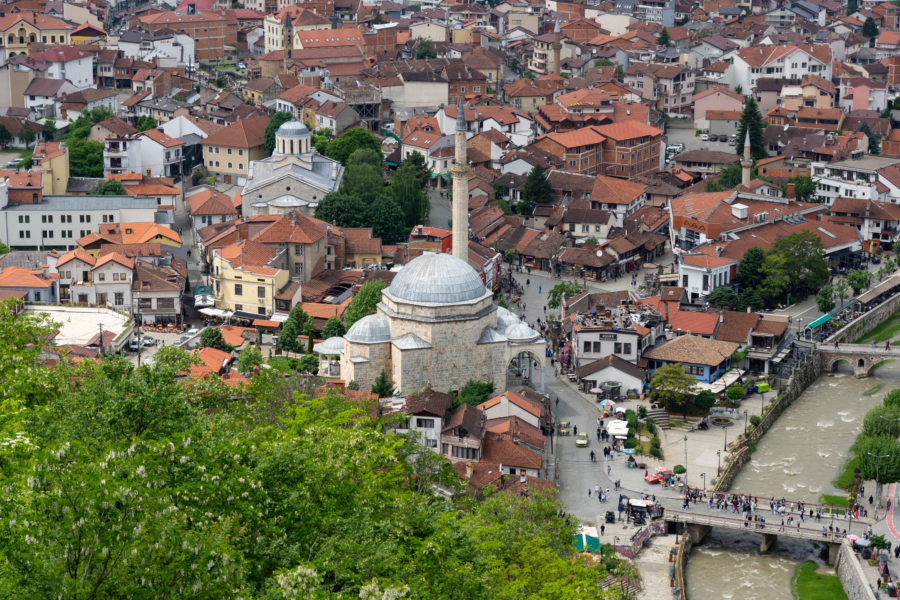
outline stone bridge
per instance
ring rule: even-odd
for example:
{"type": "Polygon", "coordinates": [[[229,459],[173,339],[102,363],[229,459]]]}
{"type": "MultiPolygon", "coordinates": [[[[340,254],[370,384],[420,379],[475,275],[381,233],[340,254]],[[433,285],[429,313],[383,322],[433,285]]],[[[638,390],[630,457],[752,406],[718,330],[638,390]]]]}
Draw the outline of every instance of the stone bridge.
{"type": "Polygon", "coordinates": [[[836,347],[822,343],[819,347],[824,372],[832,372],[840,361],[845,361],[853,368],[855,377],[862,378],[870,376],[874,366],[883,361],[894,358],[900,358],[900,347],[891,346],[888,350],[882,345],[873,346],[865,344],[840,344],[836,347]]]}
{"type": "MultiPolygon", "coordinates": [[[[800,521],[798,525],[781,527],[782,516],[772,516],[770,521],[759,523],[738,517],[699,512],[665,509],[663,519],[672,527],[689,536],[694,544],[699,544],[713,527],[729,529],[747,534],[757,534],[761,535],[760,554],[767,554],[780,536],[827,543],[829,547],[829,564],[833,564],[843,540],[843,535],[827,531],[827,527],[831,520],[825,517],[819,522],[812,520],[800,521]],[[822,523],[826,527],[826,534],[822,530],[822,523]]],[[[841,520],[842,525],[847,523],[841,520]]]]}

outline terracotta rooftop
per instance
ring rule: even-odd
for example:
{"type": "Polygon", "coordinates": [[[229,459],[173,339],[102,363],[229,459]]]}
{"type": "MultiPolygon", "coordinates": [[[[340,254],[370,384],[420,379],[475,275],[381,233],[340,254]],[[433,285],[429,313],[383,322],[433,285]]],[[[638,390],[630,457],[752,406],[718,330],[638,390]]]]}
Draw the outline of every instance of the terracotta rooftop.
{"type": "MultiPolygon", "coordinates": [[[[644,353],[645,357],[656,360],[713,366],[718,365],[730,357],[740,347],[736,343],[710,339],[694,335],[682,335],[672,339],[660,346],[644,353]]],[[[718,315],[713,314],[714,318],[718,319],[718,315]]]]}

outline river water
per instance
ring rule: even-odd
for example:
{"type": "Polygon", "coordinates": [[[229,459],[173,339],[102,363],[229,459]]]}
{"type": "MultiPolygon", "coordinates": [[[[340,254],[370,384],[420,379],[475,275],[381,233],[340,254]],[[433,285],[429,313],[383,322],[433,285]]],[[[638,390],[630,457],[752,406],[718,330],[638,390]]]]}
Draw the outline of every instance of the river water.
{"type": "MultiPolygon", "coordinates": [[[[873,406],[879,403],[888,391],[900,385],[900,363],[891,362],[877,369],[874,376],[864,379],[855,379],[850,368],[841,364],[837,373],[820,377],[787,409],[759,442],[752,458],[732,484],[730,490],[760,496],[761,504],[772,495],[810,502],[818,502],[821,494],[843,494],[831,483],[848,456],[849,449],[860,432],[864,415],[873,406]],[[867,395],[878,384],[881,389],[867,395]]],[[[744,538],[725,532],[712,531],[701,546],[695,547],[688,563],[686,574],[688,597],[696,599],[717,598],[791,600],[790,580],[796,565],[805,560],[816,559],[816,545],[811,542],[780,540],[769,555],[759,556],[759,536],[744,538]]]]}

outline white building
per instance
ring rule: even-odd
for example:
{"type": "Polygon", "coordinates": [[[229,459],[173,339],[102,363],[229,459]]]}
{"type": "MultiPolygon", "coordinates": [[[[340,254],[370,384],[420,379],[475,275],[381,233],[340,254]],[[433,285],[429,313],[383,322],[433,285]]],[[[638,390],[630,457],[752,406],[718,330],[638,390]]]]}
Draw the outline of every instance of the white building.
{"type": "Polygon", "coordinates": [[[867,155],[857,159],[850,159],[831,163],[819,162],[813,162],[811,166],[812,179],[818,184],[816,194],[823,199],[824,204],[831,206],[837,197],[858,198],[876,200],[886,200],[884,183],[879,187],[879,174],[877,170],[898,163],[897,159],[867,155]]]}
{"type": "Polygon", "coordinates": [[[704,254],[683,255],[679,265],[679,278],[682,286],[687,292],[692,302],[700,297],[707,297],[717,288],[729,285],[736,275],[737,261],[719,256],[712,256],[704,254]]]}
{"type": "Polygon", "coordinates": [[[90,272],[90,280],[72,283],[68,292],[71,301],[76,303],[110,307],[125,310],[130,310],[132,306],[132,279],[134,264],[134,260],[126,257],[116,251],[99,257],[90,272]]]}
{"type": "Polygon", "coordinates": [[[832,55],[830,47],[826,45],[816,45],[796,46],[788,44],[776,45],[754,46],[740,49],[732,55],[732,63],[724,77],[731,83],[731,88],[737,90],[739,85],[742,94],[749,94],[755,87],[759,78],[782,78],[801,79],[808,74],[817,75],[830,81],[832,75],[832,55]]]}
{"type": "Polygon", "coordinates": [[[8,204],[7,186],[0,184],[0,239],[15,249],[55,248],[68,250],[76,247],[78,239],[90,233],[99,232],[99,225],[105,223],[138,222],[154,222],[157,211],[157,202],[155,198],[125,196],[96,196],[92,195],[72,196],[44,195],[41,202],[36,204],[8,204]]]}
{"type": "Polygon", "coordinates": [[[156,61],[158,66],[162,68],[196,64],[195,40],[188,35],[177,33],[155,33],[136,31],[125,31],[120,36],[118,42],[118,48],[126,58],[138,59],[150,62],[156,61]]]}
{"type": "Polygon", "coordinates": [[[47,67],[44,77],[67,80],[80,90],[94,87],[93,68],[93,54],[85,50],[70,46],[57,46],[38,52],[34,52],[29,55],[30,60],[44,63],[47,67]]]}
{"type": "Polygon", "coordinates": [[[180,174],[180,167],[182,159],[183,143],[156,128],[130,136],[109,137],[105,142],[104,153],[104,175],[128,173],[129,172],[147,174],[152,177],[173,177],[180,174]]]}

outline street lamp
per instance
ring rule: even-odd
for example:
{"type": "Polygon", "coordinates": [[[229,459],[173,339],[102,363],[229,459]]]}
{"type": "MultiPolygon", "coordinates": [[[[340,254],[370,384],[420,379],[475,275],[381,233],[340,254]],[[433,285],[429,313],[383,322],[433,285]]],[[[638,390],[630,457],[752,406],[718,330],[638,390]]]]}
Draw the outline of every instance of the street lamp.
{"type": "Polygon", "coordinates": [[[688,487],[687,473],[688,459],[687,444],[688,438],[686,434],[684,436],[685,461],[684,465],[685,469],[684,481],[686,490],[688,487]]]}
{"type": "Polygon", "coordinates": [[[717,474],[717,476],[721,474],[721,451],[717,450],[716,452],[718,461],[717,474]]]}
{"type": "Polygon", "coordinates": [[[884,455],[877,455],[870,452],[867,452],[868,455],[876,458],[876,495],[875,512],[874,519],[877,520],[877,511],[881,503],[881,490],[880,488],[881,484],[879,480],[879,467],[881,458],[886,458],[890,457],[890,454],[884,455]]]}
{"type": "Polygon", "coordinates": [[[705,473],[701,473],[700,475],[703,481],[703,489],[706,490],[706,485],[705,481],[706,475],[705,473]]]}
{"type": "Polygon", "coordinates": [[[745,420],[745,433],[747,432],[748,428],[748,411],[746,408],[744,412],[745,420]]]}
{"type": "Polygon", "coordinates": [[[724,438],[724,446],[723,450],[727,453],[727,429],[728,423],[724,423],[720,425],[723,430],[724,438]]]}

